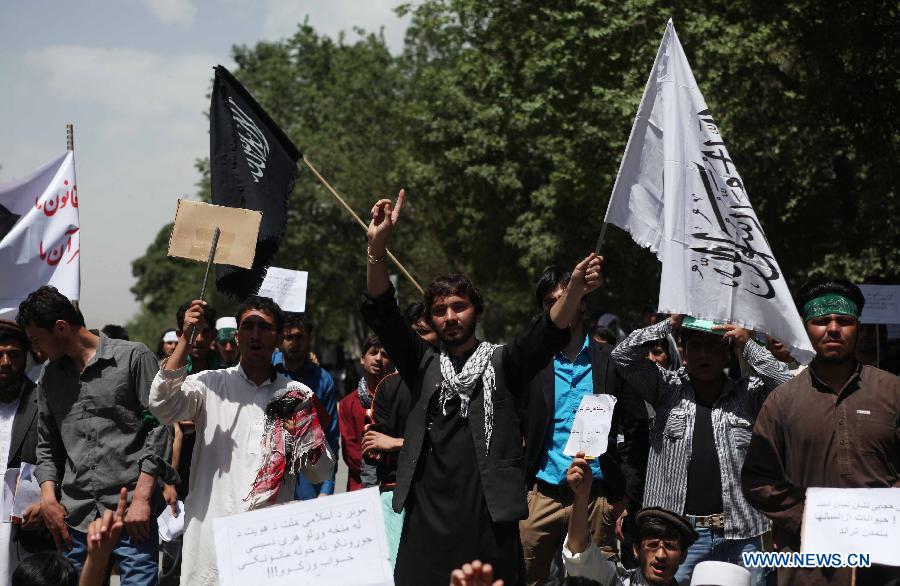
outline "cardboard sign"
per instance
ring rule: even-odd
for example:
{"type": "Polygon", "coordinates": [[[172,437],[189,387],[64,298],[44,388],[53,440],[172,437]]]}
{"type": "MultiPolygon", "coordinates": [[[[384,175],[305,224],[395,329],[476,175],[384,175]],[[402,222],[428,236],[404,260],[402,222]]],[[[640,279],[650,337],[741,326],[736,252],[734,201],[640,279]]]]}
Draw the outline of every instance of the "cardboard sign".
{"type": "Polygon", "coordinates": [[[214,231],[217,226],[221,231],[213,263],[232,265],[248,269],[252,267],[262,214],[256,211],[214,205],[188,200],[179,200],[173,230],[169,244],[168,255],[204,262],[208,260],[214,231]]]}
{"type": "Polygon", "coordinates": [[[900,558],[897,554],[897,546],[900,541],[900,488],[868,488],[850,489],[809,487],[807,491],[801,531],[801,552],[806,553],[839,553],[843,554],[856,553],[870,554],[872,563],[900,566],[900,558]]]}
{"type": "Polygon", "coordinates": [[[292,270],[275,267],[270,267],[259,290],[258,295],[272,298],[283,311],[294,312],[304,312],[307,292],[308,272],[292,270]]]}
{"type": "Polygon", "coordinates": [[[864,285],[859,286],[865,298],[865,304],[859,322],[867,324],[900,324],[900,285],[864,285]]]}
{"type": "Polygon", "coordinates": [[[248,584],[295,585],[393,586],[393,573],[390,563],[380,494],[376,487],[305,501],[299,501],[214,520],[214,533],[220,585],[225,586],[243,586],[248,584]]]}
{"type": "Polygon", "coordinates": [[[616,397],[608,394],[588,394],[583,397],[576,413],[571,432],[563,453],[567,456],[573,457],[579,452],[583,452],[587,458],[597,458],[606,452],[608,448],[608,439],[611,428],[613,412],[616,402],[616,397]]]}

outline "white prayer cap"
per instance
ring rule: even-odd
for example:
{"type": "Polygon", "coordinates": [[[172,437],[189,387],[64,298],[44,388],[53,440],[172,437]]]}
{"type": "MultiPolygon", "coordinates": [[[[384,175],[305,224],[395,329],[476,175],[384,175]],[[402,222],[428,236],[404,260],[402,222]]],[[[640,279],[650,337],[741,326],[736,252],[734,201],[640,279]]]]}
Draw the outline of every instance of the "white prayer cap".
{"type": "Polygon", "coordinates": [[[178,337],[176,334],[175,330],[169,330],[164,333],[162,341],[165,343],[172,342],[178,342],[178,337]]]}
{"type": "Polygon", "coordinates": [[[228,328],[237,330],[237,320],[233,317],[222,317],[217,320],[215,326],[215,330],[220,330],[228,328]]]}
{"type": "Polygon", "coordinates": [[[690,585],[693,586],[750,586],[751,578],[749,571],[741,566],[729,563],[717,561],[705,561],[700,563],[694,568],[690,585]]]}

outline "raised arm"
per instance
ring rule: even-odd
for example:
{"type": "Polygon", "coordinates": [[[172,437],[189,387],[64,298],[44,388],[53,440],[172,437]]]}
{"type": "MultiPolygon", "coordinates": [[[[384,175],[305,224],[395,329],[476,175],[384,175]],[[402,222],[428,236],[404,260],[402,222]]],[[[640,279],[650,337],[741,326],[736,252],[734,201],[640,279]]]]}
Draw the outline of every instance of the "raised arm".
{"type": "Polygon", "coordinates": [[[194,327],[203,319],[205,302],[200,300],[194,300],[185,314],[181,337],[171,356],[163,363],[151,384],[149,395],[149,407],[153,415],[163,423],[169,425],[181,420],[196,420],[202,411],[205,400],[206,386],[196,378],[186,382],[187,374],[186,370],[189,347],[189,338],[194,327]]]}
{"type": "Polygon", "coordinates": [[[379,337],[395,366],[411,390],[415,388],[416,371],[424,355],[431,347],[413,332],[399,310],[393,288],[388,278],[387,257],[387,244],[391,231],[400,219],[400,213],[405,197],[405,192],[401,189],[395,206],[389,199],[379,200],[372,208],[370,224],[367,233],[368,244],[367,255],[367,290],[361,309],[365,321],[379,337]]]}
{"type": "Polygon", "coordinates": [[[788,365],[776,359],[769,350],[751,340],[750,331],[735,325],[726,324],[717,326],[713,329],[725,331],[724,337],[733,339],[735,349],[747,362],[753,373],[750,378],[749,390],[756,395],[757,406],[760,407],[769,393],[782,384],[786,383],[791,377],[788,365]]]}
{"type": "Polygon", "coordinates": [[[642,346],[646,342],[661,339],[672,333],[674,325],[680,325],[680,316],[673,317],[655,324],[632,332],[616,346],[611,355],[612,360],[621,370],[623,376],[632,388],[636,390],[651,403],[655,403],[659,396],[660,389],[673,374],[659,366],[647,358],[647,350],[642,346]]]}
{"type": "Polygon", "coordinates": [[[576,319],[582,299],[601,286],[603,280],[602,273],[602,258],[593,253],[577,264],[573,270],[571,279],[562,295],[553,306],[548,317],[544,316],[532,322],[529,330],[504,347],[504,363],[507,376],[510,381],[510,389],[517,392],[524,388],[525,384],[546,367],[555,354],[564,348],[569,339],[569,326],[576,319]]]}

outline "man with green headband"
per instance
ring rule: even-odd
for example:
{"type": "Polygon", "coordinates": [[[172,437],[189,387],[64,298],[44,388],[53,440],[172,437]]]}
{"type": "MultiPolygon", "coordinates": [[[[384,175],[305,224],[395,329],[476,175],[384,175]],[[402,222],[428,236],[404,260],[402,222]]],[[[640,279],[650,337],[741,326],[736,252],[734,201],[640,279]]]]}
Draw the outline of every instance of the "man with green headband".
{"type": "MultiPolygon", "coordinates": [[[[769,529],[769,521],[747,502],[740,489],[740,474],[755,418],[768,393],[791,377],[787,365],[777,360],[768,350],[750,339],[750,332],[735,325],[722,324],[676,315],[669,319],[633,332],[614,349],[612,359],[620,367],[627,381],[653,405],[656,415],[651,435],[643,505],[663,508],[685,516],[700,536],[689,548],[676,576],[679,584],[690,584],[694,566],[710,560],[743,565],[742,554],[762,550],[761,535],[769,529]],[[684,366],[674,371],[665,369],[648,358],[645,342],[661,339],[679,331],[684,341],[684,366]],[[751,375],[735,381],[724,375],[733,351],[739,353],[753,370],[751,375]]],[[[754,586],[765,584],[766,568],[750,568],[754,586]]]]}
{"type": "Polygon", "coordinates": [[[222,317],[217,320],[215,326],[216,331],[215,348],[222,363],[222,367],[226,368],[236,366],[240,360],[240,351],[236,341],[237,323],[234,317],[222,317]]]}
{"type": "MultiPolygon", "coordinates": [[[[750,503],[772,520],[775,544],[781,551],[800,552],[800,530],[807,487],[863,488],[900,487],[900,378],[874,367],[860,365],[855,356],[859,327],[858,318],[866,301],[858,286],[841,279],[819,279],[801,286],[796,301],[816,355],[809,367],[769,396],[758,416],[742,473],[743,491],[750,503]]],[[[779,568],[779,585],[851,585],[851,568],[829,568],[813,569],[779,568]]],[[[900,583],[900,567],[875,566],[857,570],[855,583],[860,586],[900,583]]]]}

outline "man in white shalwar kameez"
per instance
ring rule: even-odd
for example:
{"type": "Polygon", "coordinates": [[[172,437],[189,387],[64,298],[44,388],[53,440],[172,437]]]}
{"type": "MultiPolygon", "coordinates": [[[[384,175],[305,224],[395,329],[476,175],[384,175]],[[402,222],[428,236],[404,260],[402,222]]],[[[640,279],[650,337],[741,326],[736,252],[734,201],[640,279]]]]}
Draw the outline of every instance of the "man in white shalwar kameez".
{"type": "MultiPolygon", "coordinates": [[[[273,401],[290,393],[301,398],[299,409],[314,418],[314,394],[309,388],[275,371],[270,357],[281,341],[283,315],[275,303],[265,297],[249,297],[238,310],[237,342],[242,352],[238,366],[187,376],[185,370],[190,332],[201,316],[202,301],[194,301],[185,316],[181,337],[174,352],[163,364],[151,387],[150,410],[164,424],[186,419],[195,421],[197,438],[193,453],[189,492],[185,503],[186,527],[184,538],[181,583],[193,586],[217,584],[218,578],[213,530],[214,518],[241,513],[250,509],[293,500],[297,467],[288,461],[283,475],[265,475],[261,467],[267,447],[263,440],[267,437],[269,454],[280,449],[273,437],[289,436],[293,427],[280,418],[275,419],[277,428],[273,429],[272,416],[267,420],[267,408],[273,401]]],[[[331,462],[323,446],[314,458],[305,457],[299,465],[305,470],[315,467],[317,473],[331,462]]],[[[287,443],[289,460],[294,441],[287,438],[281,442],[281,456],[287,443]]],[[[316,419],[308,429],[321,425],[316,419]]],[[[323,437],[320,428],[316,437],[323,437]]]]}

